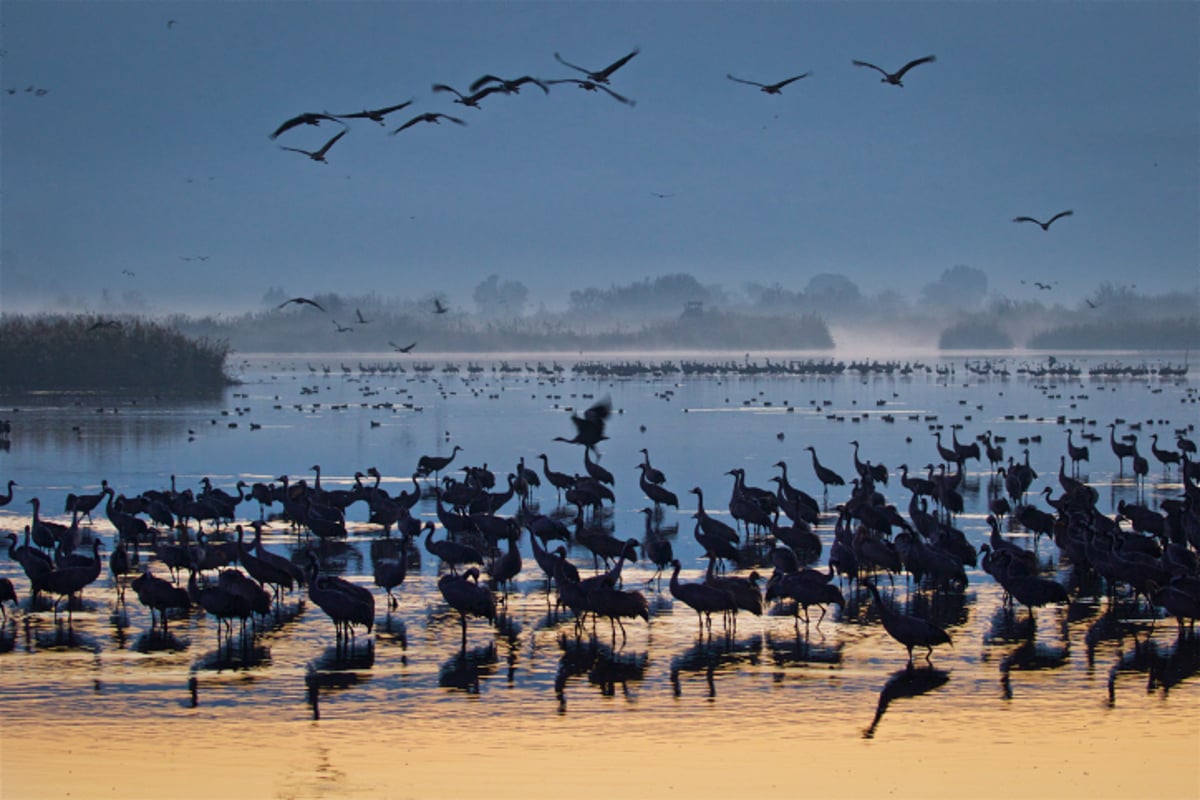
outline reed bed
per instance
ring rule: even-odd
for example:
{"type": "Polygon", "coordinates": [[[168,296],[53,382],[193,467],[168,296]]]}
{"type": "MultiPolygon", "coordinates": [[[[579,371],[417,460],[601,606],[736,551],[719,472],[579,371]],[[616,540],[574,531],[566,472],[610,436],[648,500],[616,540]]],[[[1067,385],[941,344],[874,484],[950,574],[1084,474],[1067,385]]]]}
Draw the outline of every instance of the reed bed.
{"type": "Polygon", "coordinates": [[[232,383],[224,368],[230,349],[227,341],[188,337],[161,323],[130,317],[103,318],[92,315],[6,315],[0,318],[0,390],[39,391],[66,390],[140,390],[163,394],[190,394],[218,389],[232,383]]]}

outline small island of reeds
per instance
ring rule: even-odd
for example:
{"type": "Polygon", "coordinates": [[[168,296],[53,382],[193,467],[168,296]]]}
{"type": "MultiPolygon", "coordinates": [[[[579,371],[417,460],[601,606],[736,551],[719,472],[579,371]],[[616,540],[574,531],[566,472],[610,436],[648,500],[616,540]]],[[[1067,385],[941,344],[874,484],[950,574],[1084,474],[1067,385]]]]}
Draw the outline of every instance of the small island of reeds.
{"type": "Polygon", "coordinates": [[[219,390],[233,382],[225,372],[225,362],[230,349],[227,342],[187,336],[162,323],[134,318],[106,319],[91,315],[6,315],[0,318],[0,390],[7,391],[148,391],[158,395],[201,394],[219,390]]]}

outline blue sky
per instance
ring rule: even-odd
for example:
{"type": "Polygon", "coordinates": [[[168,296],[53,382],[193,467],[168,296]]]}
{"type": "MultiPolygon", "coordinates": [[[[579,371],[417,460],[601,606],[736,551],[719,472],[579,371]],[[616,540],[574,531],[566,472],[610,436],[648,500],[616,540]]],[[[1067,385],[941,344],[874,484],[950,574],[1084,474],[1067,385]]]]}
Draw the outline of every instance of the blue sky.
{"type": "Polygon", "coordinates": [[[736,292],[749,281],[799,290],[817,273],[844,273],[869,295],[891,287],[915,299],[920,287],[959,263],[987,271],[993,291],[1033,299],[1032,280],[1058,281],[1050,299],[1073,305],[1104,281],[1152,292],[1200,288],[1200,4],[1189,2],[863,3],[69,2],[4,0],[0,28],[0,303],[14,309],[33,297],[48,307],[98,308],[102,291],[139,290],[156,311],[243,310],[274,285],[296,294],[336,291],[417,298],[439,290],[461,305],[490,273],[527,284],[533,300],[564,308],[570,290],[683,271],[736,292]],[[633,108],[568,84],[485,98],[480,109],[463,108],[429,87],[442,82],[463,89],[482,74],[578,77],[552,57],[599,69],[637,47],[640,53],[612,75],[610,88],[637,101],[633,108]],[[412,99],[385,127],[357,119],[321,165],[278,145],[317,149],[338,129],[332,123],[267,137],[283,120],[305,111],[351,112],[412,99]],[[853,58],[893,69],[928,53],[938,58],[907,73],[904,89],[887,85],[853,58]],[[402,121],[427,110],[455,114],[469,125],[420,125],[389,136],[402,121]],[[726,73],[767,83],[807,71],[814,73],[773,96],[726,79],[726,73]],[[1076,213],[1046,231],[1010,222],[1019,213],[1044,218],[1069,207],[1076,213]]]}

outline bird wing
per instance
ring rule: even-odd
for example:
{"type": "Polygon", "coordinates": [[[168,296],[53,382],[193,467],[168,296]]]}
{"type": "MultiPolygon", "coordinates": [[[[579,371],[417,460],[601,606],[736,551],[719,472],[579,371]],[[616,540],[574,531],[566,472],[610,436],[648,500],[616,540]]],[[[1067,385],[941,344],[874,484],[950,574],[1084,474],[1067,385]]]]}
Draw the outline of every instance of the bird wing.
{"type": "Polygon", "coordinates": [[[749,80],[741,79],[736,77],[731,74],[727,73],[727,77],[729,80],[749,85],[764,87],[764,84],[757,82],[749,80]]]}
{"type": "Polygon", "coordinates": [[[922,64],[936,61],[936,58],[933,54],[925,57],[913,60],[904,65],[896,74],[897,79],[901,78],[907,71],[914,67],[922,64]]]}
{"type": "Polygon", "coordinates": [[[584,73],[585,74],[590,74],[588,70],[582,67],[570,63],[563,59],[558,52],[554,52],[554,58],[561,63],[571,68],[584,73]]]}
{"type": "Polygon", "coordinates": [[[395,105],[375,110],[373,113],[380,115],[385,115],[405,108],[412,104],[412,99],[395,105]]]}
{"type": "Polygon", "coordinates": [[[1073,215],[1073,210],[1067,210],[1054,215],[1046,224],[1047,226],[1051,224],[1060,218],[1073,215]]]}
{"type": "Polygon", "coordinates": [[[404,130],[422,121],[426,120],[426,114],[421,114],[409,120],[391,132],[392,135],[404,130]]]}
{"type": "Polygon", "coordinates": [[[324,156],[333,145],[349,131],[348,127],[334,136],[317,152],[316,156],[324,156]]]}
{"type": "Polygon", "coordinates": [[[868,62],[853,59],[852,64],[859,66],[867,67],[876,70],[885,76],[889,76],[889,73],[877,66],[868,62]]]}
{"type": "Polygon", "coordinates": [[[545,83],[537,78],[527,75],[526,75],[508,83],[517,87],[526,83],[533,83],[543,90],[548,95],[549,90],[545,83]]]}
{"type": "Polygon", "coordinates": [[[1031,217],[1025,216],[1019,216],[1013,218],[1012,222],[1031,222],[1040,225],[1043,223],[1031,217]]]}
{"type": "Polygon", "coordinates": [[[438,113],[438,115],[440,118],[448,120],[457,124],[465,126],[467,124],[465,120],[452,116],[445,114],[438,113]]]}
{"type": "Polygon", "coordinates": [[[631,106],[636,106],[636,101],[621,95],[603,85],[597,84],[592,84],[597,88],[602,90],[618,101],[631,106]]]}
{"type": "MultiPolygon", "coordinates": [[[[290,151],[300,153],[310,157],[314,156],[313,152],[297,148],[284,146],[280,146],[280,148],[286,151],[290,151]]],[[[189,257],[184,260],[191,260],[189,257]]]]}
{"type": "Polygon", "coordinates": [[[807,72],[805,73],[791,77],[771,85],[769,88],[778,90],[787,85],[798,80],[809,76],[812,72],[807,72]]]}
{"type": "Polygon", "coordinates": [[[606,397],[595,403],[585,411],[584,418],[589,421],[595,424],[602,424],[611,415],[612,409],[611,399],[606,397]]]}
{"type": "Polygon", "coordinates": [[[633,51],[614,62],[594,76],[599,80],[605,80],[610,75],[625,64],[640,52],[640,48],[635,48],[633,51]]]}
{"type": "Polygon", "coordinates": [[[461,99],[465,96],[460,92],[449,85],[441,84],[432,84],[432,91],[437,92],[451,92],[461,99]]]}
{"type": "Polygon", "coordinates": [[[489,74],[485,74],[469,85],[469,91],[474,92],[478,91],[484,84],[493,82],[496,83],[505,84],[504,80],[493,75],[489,74]]]}
{"type": "Polygon", "coordinates": [[[333,115],[311,112],[307,112],[296,116],[284,122],[271,134],[269,138],[274,139],[283,133],[292,128],[302,124],[311,124],[316,125],[322,120],[338,121],[333,115]]]}

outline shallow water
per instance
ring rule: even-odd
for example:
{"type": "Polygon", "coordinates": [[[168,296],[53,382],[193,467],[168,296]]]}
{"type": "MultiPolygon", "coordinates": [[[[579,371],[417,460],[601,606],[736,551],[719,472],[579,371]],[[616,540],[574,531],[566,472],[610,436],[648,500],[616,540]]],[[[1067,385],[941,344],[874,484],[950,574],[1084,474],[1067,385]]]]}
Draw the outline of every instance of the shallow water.
{"type": "MultiPolygon", "coordinates": [[[[5,795],[97,794],[100,780],[154,795],[214,796],[240,785],[253,795],[462,795],[468,769],[510,769],[523,780],[478,785],[499,796],[536,797],[562,793],[562,784],[538,780],[540,768],[559,770],[577,795],[614,785],[635,796],[741,792],[792,797],[800,772],[821,795],[996,795],[1001,784],[1028,796],[1197,795],[1199,645],[1144,603],[1108,599],[1085,585],[1068,604],[1008,612],[990,575],[971,568],[964,593],[935,596],[897,580],[890,601],[942,623],[954,641],[908,671],[905,649],[888,637],[864,591],[846,586],[847,604],[807,629],[784,608],[738,618],[736,634],[701,635],[694,612],[674,601],[643,560],[626,565],[623,580],[650,600],[651,620],[628,623],[625,642],[604,623],[578,638],[568,617],[551,612],[526,536],[520,540],[524,566],[499,625],[470,620],[464,649],[458,619],[437,592],[438,563],[426,553],[412,567],[393,611],[376,588],[376,630],[339,649],[328,617],[297,591],[243,643],[218,648],[216,623],[198,610],[170,621],[170,637],[149,632],[149,615],[130,591],[122,605],[106,568],[70,616],[28,606],[28,581],[17,563],[0,557],[0,575],[12,578],[21,599],[0,639],[0,697],[4,699],[2,774],[5,795]],[[114,740],[150,748],[163,735],[194,742],[194,749],[166,746],[177,765],[114,781],[114,740]],[[1003,784],[978,772],[1012,757],[1028,766],[1003,784]],[[53,766],[64,745],[75,754],[75,778],[53,766]],[[1137,779],[1113,766],[1124,757],[1137,764],[1137,779]],[[941,764],[907,771],[914,760],[941,764]]],[[[11,420],[10,448],[0,452],[0,479],[17,481],[14,501],[0,510],[0,530],[21,532],[36,496],[46,516],[62,522],[66,493],[97,493],[102,478],[124,495],[170,485],[196,489],[205,475],[221,488],[288,475],[333,488],[349,488],[355,472],[377,466],[390,493],[407,490],[419,456],[461,448],[445,475],[486,463],[500,479],[521,460],[541,472],[541,452],[556,471],[583,471],[580,448],[553,440],[574,435],[567,415],[607,395],[615,408],[600,462],[616,475],[616,502],[605,518],[620,537],[643,538],[645,499],[636,481],[644,447],[681,503],[660,516],[689,581],[703,578],[702,550],[692,537],[696,486],[709,512],[729,521],[730,468],[744,468],[748,483],[767,487],[784,459],[792,482],[820,498],[807,446],[846,479],[853,475],[851,439],[861,442],[860,458],[889,466],[888,501],[908,507],[895,468],[940,463],[934,433],[966,441],[990,429],[1018,459],[1026,448],[1039,477],[1029,495],[1053,486],[1069,428],[1098,434],[1082,473],[1110,515],[1121,500],[1153,503],[1182,494],[1177,469],[1167,472],[1154,458],[1143,490],[1107,447],[1108,422],[1135,434],[1148,457],[1153,432],[1164,446],[1197,420],[1195,386],[1185,378],[1088,378],[1087,367],[1116,357],[1066,359],[1085,374],[1032,377],[1026,369],[1045,362],[995,359],[988,375],[969,370],[979,359],[909,359],[909,371],[792,375],[640,375],[624,379],[574,375],[569,361],[526,359],[480,359],[456,361],[376,357],[339,361],[261,356],[240,365],[242,383],[211,404],[96,396],[0,398],[0,418],[11,420]],[[359,369],[400,363],[403,373],[359,369]]],[[[361,502],[350,507],[348,539],[322,547],[323,568],[372,588],[373,543],[381,537],[361,502]]],[[[959,526],[976,547],[988,538],[989,464],[969,461],[959,526]]],[[[277,523],[264,532],[268,549],[297,557],[310,543],[277,523]]],[[[1072,568],[1044,538],[1037,546],[1047,572],[1073,586],[1072,568]]],[[[99,509],[88,527],[110,552],[113,530],[99,509]]],[[[542,513],[556,513],[556,493],[545,482],[533,495],[542,513]]],[[[832,537],[832,514],[820,524],[823,567],[832,537]]],[[[569,554],[583,572],[592,570],[591,555],[575,544],[569,554]]],[[[1028,547],[1034,541],[1013,522],[1007,534],[1028,547]]],[[[827,508],[845,499],[848,487],[830,487],[827,508]]],[[[239,506],[242,521],[259,517],[257,503],[239,506]]],[[[413,511],[437,519],[428,496],[413,511]]]]}

